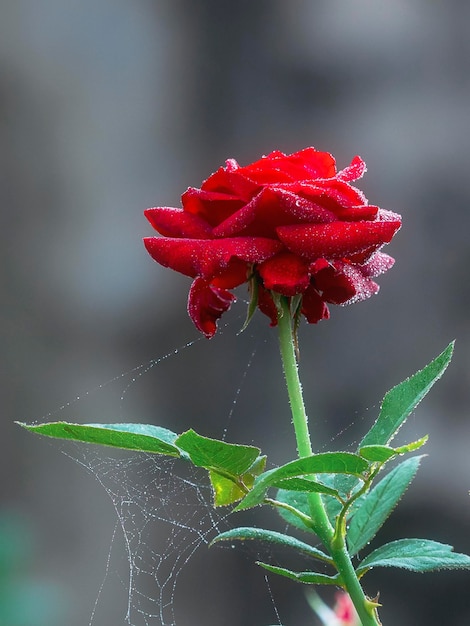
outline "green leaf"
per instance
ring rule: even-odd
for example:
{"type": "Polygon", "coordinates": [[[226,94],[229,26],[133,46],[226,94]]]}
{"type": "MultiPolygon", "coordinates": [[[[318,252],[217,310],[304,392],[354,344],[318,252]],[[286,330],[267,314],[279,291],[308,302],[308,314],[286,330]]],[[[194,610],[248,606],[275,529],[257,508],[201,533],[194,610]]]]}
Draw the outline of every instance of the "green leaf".
{"type": "MultiPolygon", "coordinates": [[[[308,493],[302,492],[296,492],[279,489],[276,495],[276,500],[286,504],[298,510],[298,511],[306,516],[310,516],[311,512],[308,500],[308,493]]],[[[289,524],[303,531],[313,532],[311,528],[305,525],[301,519],[296,515],[288,510],[281,508],[276,508],[278,514],[289,524]]]]}
{"type": "Polygon", "coordinates": [[[402,446],[397,448],[395,448],[395,452],[399,455],[418,450],[420,448],[426,443],[429,437],[426,434],[425,436],[415,441],[402,446]]]}
{"type": "Polygon", "coordinates": [[[347,536],[348,546],[351,556],[355,555],[360,550],[372,539],[389,516],[405,492],[415,475],[422,457],[417,456],[406,460],[396,467],[379,482],[362,500],[359,507],[350,521],[347,536]]]}
{"type": "Polygon", "coordinates": [[[181,456],[181,452],[174,444],[177,435],[164,428],[152,425],[127,423],[119,424],[78,424],[63,422],[54,422],[35,425],[20,423],[18,424],[32,432],[51,437],[125,449],[161,454],[177,457],[181,456]]]}
{"type": "Polygon", "coordinates": [[[382,463],[389,460],[396,455],[396,451],[392,448],[388,446],[380,445],[368,445],[360,447],[359,451],[359,455],[364,458],[370,462],[378,462],[382,463]]]}
{"type": "MultiPolygon", "coordinates": [[[[279,480],[308,475],[315,475],[323,473],[344,473],[359,476],[369,468],[368,462],[357,455],[345,452],[328,452],[314,455],[296,460],[260,475],[256,480],[253,488],[237,506],[234,511],[246,509],[255,506],[263,501],[268,488],[276,484],[279,480]]],[[[315,480],[318,484],[318,492],[331,493],[331,488],[323,485],[315,480]]]]}
{"type": "Polygon", "coordinates": [[[381,445],[370,445],[362,446],[359,450],[359,455],[371,462],[375,462],[384,463],[396,456],[415,451],[422,447],[428,441],[428,437],[427,435],[417,440],[396,448],[393,448],[389,446],[381,445]]]}
{"type": "Polygon", "coordinates": [[[308,479],[298,478],[289,478],[285,479],[280,479],[274,482],[271,486],[283,489],[284,490],[296,491],[308,493],[316,492],[328,494],[334,497],[339,497],[338,491],[325,485],[308,479]]]}
{"type": "Polygon", "coordinates": [[[257,564],[272,573],[274,573],[305,584],[332,585],[340,586],[341,584],[339,574],[333,576],[329,576],[324,574],[311,572],[295,572],[291,570],[280,567],[274,566],[258,561],[257,564]]]}
{"type": "Polygon", "coordinates": [[[247,472],[260,455],[260,449],[253,446],[248,446],[228,443],[198,435],[194,430],[190,429],[175,439],[175,445],[186,452],[189,456],[194,465],[215,471],[229,478],[240,476],[247,472]]]}
{"type": "Polygon", "coordinates": [[[229,541],[238,540],[243,541],[250,540],[265,541],[292,548],[297,551],[311,557],[332,564],[332,560],[322,551],[288,535],[274,531],[251,527],[239,527],[220,534],[212,540],[211,545],[220,541],[229,541]]]}
{"type": "Polygon", "coordinates": [[[387,567],[397,567],[416,572],[425,572],[442,569],[470,569],[470,556],[453,552],[452,546],[429,540],[415,539],[402,539],[384,545],[374,551],[363,560],[356,571],[360,576],[371,568],[380,566],[387,567]]]}
{"type": "Polygon", "coordinates": [[[246,492],[241,486],[241,483],[250,490],[254,483],[255,477],[259,475],[265,468],[266,460],[266,456],[260,456],[245,474],[237,478],[235,482],[233,478],[227,478],[213,470],[208,471],[214,495],[214,506],[227,506],[243,498],[246,492]]]}
{"type": "Polygon", "coordinates": [[[386,394],[383,400],[379,416],[377,420],[361,442],[360,448],[371,445],[385,445],[390,442],[406,419],[428,392],[435,382],[442,376],[452,357],[454,343],[452,342],[439,356],[423,369],[395,387],[386,394]]]}
{"type": "Polygon", "coordinates": [[[328,476],[326,484],[338,490],[340,495],[343,500],[348,500],[362,485],[361,480],[354,476],[339,474],[328,476]]]}

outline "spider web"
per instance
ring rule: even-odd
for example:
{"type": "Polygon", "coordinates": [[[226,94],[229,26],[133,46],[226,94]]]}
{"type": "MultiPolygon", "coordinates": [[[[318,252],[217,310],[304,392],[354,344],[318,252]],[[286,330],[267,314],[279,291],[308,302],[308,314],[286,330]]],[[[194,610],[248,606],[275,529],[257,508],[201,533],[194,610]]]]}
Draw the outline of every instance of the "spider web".
{"type": "MultiPolygon", "coordinates": [[[[183,571],[192,569],[192,576],[210,578],[213,552],[230,552],[230,561],[235,557],[230,548],[237,547],[236,553],[245,552],[249,557],[249,564],[257,573],[262,586],[258,589],[266,598],[255,597],[257,605],[265,604],[265,613],[271,614],[264,623],[281,624],[280,607],[268,579],[252,565],[255,559],[276,561],[276,556],[267,546],[216,544],[227,550],[208,549],[208,545],[216,535],[235,525],[243,525],[239,519],[230,519],[227,508],[214,508],[212,491],[206,471],[195,467],[183,460],[157,455],[124,451],[116,451],[84,444],[67,444],[61,450],[96,479],[111,500],[115,513],[115,526],[111,533],[109,553],[104,568],[104,574],[91,612],[88,626],[109,626],[109,618],[103,618],[110,596],[115,603],[117,581],[118,595],[121,603],[117,621],[113,618],[113,626],[192,626],[196,623],[221,623],[207,614],[195,621],[187,608],[193,601],[188,595],[187,580],[180,585],[183,571]],[[187,566],[201,547],[204,561],[198,558],[196,569],[187,566]]],[[[117,383],[122,422],[127,412],[123,406],[131,391],[152,372],[158,376],[160,366],[171,357],[181,357],[181,352],[199,343],[197,339],[118,376],[64,405],[46,417],[62,413],[111,384],[117,383]]],[[[225,418],[219,438],[228,437],[233,416],[251,369],[258,347],[252,344],[251,353],[231,392],[232,401],[225,418]]],[[[206,593],[217,593],[219,580],[213,587],[213,576],[206,593]]],[[[221,585],[230,586],[230,578],[219,576],[221,585]]],[[[237,594],[232,590],[231,602],[237,602],[237,594]]],[[[286,529],[278,519],[281,531],[286,529]]],[[[248,525],[254,525],[251,517],[248,525]]]]}
{"type": "Polygon", "coordinates": [[[122,534],[128,567],[128,578],[121,581],[127,597],[127,610],[122,623],[134,626],[173,626],[176,622],[174,606],[176,587],[180,573],[201,545],[207,545],[216,534],[227,528],[226,512],[213,508],[211,490],[202,471],[185,465],[184,461],[140,453],[117,459],[92,452],[81,459],[75,459],[95,477],[111,499],[117,518],[117,523],[113,533],[106,571],[90,620],[90,626],[94,624],[103,589],[112,573],[110,564],[112,552],[115,548],[118,532],[122,534]]]}
{"type": "MultiPolygon", "coordinates": [[[[116,595],[121,603],[117,621],[113,618],[113,626],[184,626],[195,623],[220,623],[209,618],[193,621],[188,611],[192,601],[187,595],[188,589],[187,579],[180,585],[181,575],[200,548],[203,555],[203,563],[199,557],[190,577],[207,577],[215,551],[233,558],[232,545],[220,544],[210,551],[207,546],[217,534],[240,523],[239,519],[229,521],[229,509],[214,507],[212,490],[206,470],[194,467],[184,460],[158,455],[108,449],[91,445],[67,442],[62,445],[62,452],[81,466],[96,479],[111,501],[115,514],[115,525],[111,533],[109,553],[104,566],[104,574],[92,608],[88,626],[109,626],[109,618],[105,617],[109,600],[116,602],[116,595]]],[[[93,401],[93,395],[115,384],[118,390],[112,391],[120,401],[120,421],[128,421],[124,405],[129,399],[129,394],[152,373],[158,377],[159,366],[172,357],[180,358],[181,352],[199,342],[199,337],[157,358],[142,364],[79,396],[44,417],[50,418],[67,412],[67,420],[73,405],[93,401]]],[[[218,438],[226,439],[230,430],[230,424],[257,350],[252,344],[251,353],[231,392],[232,399],[218,438]]],[[[259,571],[266,603],[270,608],[271,616],[266,623],[280,623],[277,608],[267,578],[259,571]]],[[[241,551],[249,554],[250,567],[258,553],[254,545],[244,548],[238,543],[236,553],[241,551]]],[[[230,582],[219,575],[212,592],[230,582]]]]}

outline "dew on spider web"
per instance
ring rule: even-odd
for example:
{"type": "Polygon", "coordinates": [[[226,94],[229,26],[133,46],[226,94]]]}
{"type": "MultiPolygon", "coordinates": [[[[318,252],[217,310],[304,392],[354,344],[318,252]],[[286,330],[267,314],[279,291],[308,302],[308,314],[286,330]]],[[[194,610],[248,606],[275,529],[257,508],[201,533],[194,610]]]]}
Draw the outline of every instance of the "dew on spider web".
{"type": "Polygon", "coordinates": [[[111,547],[105,574],[90,621],[90,626],[99,626],[99,611],[106,585],[114,575],[119,575],[111,564],[112,553],[118,543],[117,536],[122,536],[128,564],[127,580],[121,580],[123,592],[127,594],[127,611],[121,623],[136,626],[172,626],[176,623],[175,614],[175,592],[180,573],[200,546],[206,546],[216,534],[227,529],[226,511],[213,509],[211,491],[203,472],[188,466],[181,460],[145,454],[133,454],[125,458],[108,457],[104,453],[87,450],[85,454],[76,446],[74,453],[68,454],[88,470],[99,482],[111,500],[117,517],[117,525],[113,533],[111,547]]]}
{"type": "Polygon", "coordinates": [[[218,534],[240,523],[229,516],[227,508],[215,509],[206,471],[191,466],[182,460],[140,453],[126,453],[109,456],[102,450],[73,444],[73,452],[68,444],[66,454],[81,465],[97,480],[111,500],[117,521],[112,533],[109,553],[102,582],[97,591],[96,601],[91,613],[89,626],[109,626],[102,616],[110,597],[109,588],[121,587],[122,611],[116,626],[184,626],[195,621],[188,621],[188,615],[198,623],[196,616],[205,617],[205,623],[219,623],[213,619],[208,618],[205,600],[192,592],[187,596],[188,584],[211,595],[222,577],[230,600],[238,595],[230,571],[237,572],[240,564],[235,563],[234,570],[226,569],[214,572],[207,571],[213,563],[220,567],[220,560],[214,552],[223,551],[229,564],[243,551],[242,558],[259,579],[265,581],[259,590],[266,598],[258,598],[275,617],[278,612],[275,599],[266,577],[254,566],[254,561],[262,555],[262,560],[271,560],[271,553],[268,547],[261,553],[256,545],[242,546],[222,543],[209,550],[209,543],[218,534]]]}
{"type": "MultiPolygon", "coordinates": [[[[215,535],[229,528],[226,509],[215,509],[207,472],[191,466],[183,460],[148,454],[114,451],[105,448],[67,442],[62,448],[63,452],[88,471],[98,482],[109,497],[115,512],[116,526],[109,529],[110,545],[108,556],[104,563],[102,580],[97,582],[96,599],[90,608],[89,626],[109,626],[105,604],[112,598],[120,605],[119,621],[114,620],[115,626],[187,626],[187,615],[178,614],[178,603],[186,602],[177,591],[181,576],[198,550],[208,551],[208,544],[215,535]]],[[[60,420],[86,422],[150,421],[136,418],[131,404],[140,393],[140,385],[160,379],[161,368],[174,357],[180,361],[182,352],[205,339],[199,337],[159,357],[139,365],[80,395],[43,417],[41,421],[60,420]],[[113,398],[119,409],[101,418],[100,404],[104,404],[102,395],[113,398]],[[81,417],[75,419],[71,410],[81,417]]],[[[256,353],[258,341],[250,340],[248,358],[235,379],[231,380],[224,417],[220,420],[219,431],[212,436],[230,440],[230,426],[256,353]]],[[[227,545],[221,544],[209,552],[224,552],[228,557],[227,545]]],[[[198,563],[197,577],[205,576],[198,563]]],[[[235,332],[242,326],[238,322],[235,332]]],[[[91,512],[88,519],[93,524],[91,512]]]]}
{"type": "MultiPolygon", "coordinates": [[[[119,396],[119,402],[122,408],[128,392],[137,382],[152,370],[172,357],[178,356],[185,350],[190,348],[203,339],[202,337],[198,337],[179,346],[160,356],[140,364],[115,376],[76,396],[73,399],[63,403],[57,408],[48,412],[41,417],[40,421],[44,422],[58,417],[62,417],[63,413],[77,406],[82,407],[85,401],[89,400],[93,401],[99,393],[116,387],[120,389],[119,396]]],[[[116,395],[113,390],[111,395],[116,395]]]]}

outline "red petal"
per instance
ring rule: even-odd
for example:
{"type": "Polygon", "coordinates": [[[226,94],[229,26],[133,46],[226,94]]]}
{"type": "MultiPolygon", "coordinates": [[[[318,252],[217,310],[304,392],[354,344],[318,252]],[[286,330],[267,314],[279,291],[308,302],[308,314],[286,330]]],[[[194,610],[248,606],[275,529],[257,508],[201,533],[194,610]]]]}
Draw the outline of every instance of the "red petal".
{"type": "Polygon", "coordinates": [[[273,291],[286,296],[293,296],[306,290],[310,282],[310,277],[308,269],[308,263],[297,256],[288,252],[282,252],[261,263],[257,268],[266,289],[273,291]]]}
{"type": "Polygon", "coordinates": [[[366,220],[370,221],[377,217],[379,209],[379,207],[372,205],[361,205],[363,206],[349,207],[347,208],[339,207],[334,210],[335,214],[338,219],[344,221],[351,221],[366,220]]]}
{"type": "Polygon", "coordinates": [[[211,282],[215,286],[227,289],[232,289],[240,285],[248,280],[248,273],[251,272],[251,267],[246,262],[236,258],[232,258],[228,264],[226,269],[224,269],[223,274],[214,277],[211,282]]]}
{"type": "Polygon", "coordinates": [[[379,208],[378,214],[378,218],[380,221],[393,222],[399,222],[401,226],[401,215],[398,214],[388,210],[380,209],[379,208]]]}
{"type": "Polygon", "coordinates": [[[290,190],[310,199],[316,200],[321,199],[321,203],[329,208],[335,205],[342,207],[351,207],[368,204],[365,196],[361,191],[349,184],[336,179],[319,179],[311,182],[307,182],[303,181],[282,185],[283,189],[290,190]]]}
{"type": "Polygon", "coordinates": [[[207,338],[211,338],[215,333],[217,329],[217,321],[230,307],[235,298],[229,291],[212,286],[209,282],[201,278],[197,278],[193,283],[189,291],[188,304],[188,312],[191,319],[199,331],[203,333],[207,338]]]}
{"type": "Polygon", "coordinates": [[[243,170],[234,159],[228,159],[226,163],[225,167],[221,167],[201,184],[201,191],[210,192],[219,192],[236,196],[246,202],[259,190],[259,185],[248,178],[243,172],[243,170]]]}
{"type": "Polygon", "coordinates": [[[282,244],[271,239],[250,237],[229,238],[221,240],[183,239],[160,237],[150,237],[144,239],[144,243],[149,253],[153,259],[165,267],[169,267],[174,270],[191,277],[201,276],[205,278],[211,278],[221,275],[229,266],[230,261],[234,258],[250,263],[259,263],[269,258],[282,249],[282,244]]]}
{"type": "Polygon", "coordinates": [[[319,271],[329,267],[331,267],[331,263],[325,259],[323,258],[319,258],[321,259],[317,259],[312,263],[310,265],[309,270],[311,274],[317,274],[319,271]]]}
{"type": "Polygon", "coordinates": [[[292,154],[288,157],[290,162],[300,165],[308,173],[310,178],[333,178],[336,174],[336,163],[334,158],[330,153],[319,151],[312,147],[309,147],[292,154]]]}
{"type": "Polygon", "coordinates": [[[335,221],[335,214],[329,211],[319,204],[289,191],[275,187],[266,187],[251,201],[213,229],[213,236],[218,237],[226,237],[241,233],[252,236],[276,237],[277,226],[300,222],[319,223],[335,221]]]}
{"type": "Polygon", "coordinates": [[[311,147],[289,155],[276,151],[245,167],[241,168],[241,171],[252,180],[259,184],[265,185],[303,180],[310,180],[320,178],[330,178],[335,176],[336,172],[336,168],[335,161],[331,154],[318,151],[311,147]]]}
{"type": "Polygon", "coordinates": [[[211,233],[211,226],[205,221],[197,215],[194,215],[178,208],[164,207],[155,207],[144,210],[144,214],[147,218],[152,226],[162,235],[169,237],[184,237],[201,239],[208,238],[211,233]]]}
{"type": "Polygon", "coordinates": [[[375,277],[389,270],[393,266],[395,262],[394,258],[388,255],[381,252],[376,252],[367,262],[367,263],[361,266],[361,272],[364,276],[371,277],[375,277]]]}
{"type": "Polygon", "coordinates": [[[328,307],[316,289],[311,284],[304,294],[302,300],[302,307],[301,311],[309,323],[316,323],[324,319],[328,319],[330,315],[328,307]]]}
{"type": "Polygon", "coordinates": [[[314,277],[314,285],[322,294],[322,298],[327,302],[335,304],[344,304],[356,296],[357,292],[355,281],[350,277],[339,271],[334,266],[331,266],[318,272],[314,277]]]}
{"type": "Polygon", "coordinates": [[[182,200],[184,211],[191,214],[197,215],[213,227],[217,225],[242,207],[246,202],[237,196],[219,192],[207,191],[195,188],[189,188],[182,196],[182,200]]]}
{"type": "Polygon", "coordinates": [[[379,285],[372,280],[367,276],[363,274],[361,267],[357,267],[350,265],[346,265],[343,269],[344,274],[351,280],[354,282],[356,294],[343,304],[351,304],[362,301],[378,293],[380,288],[379,285]]]}
{"type": "Polygon", "coordinates": [[[321,292],[324,300],[331,303],[345,305],[364,300],[379,292],[379,286],[370,278],[376,276],[390,269],[394,263],[394,258],[377,251],[365,265],[357,265],[335,260],[334,265],[324,266],[322,258],[310,266],[310,270],[313,275],[315,287],[321,292]]]}
{"type": "MultiPolygon", "coordinates": [[[[329,282],[326,276],[322,283],[322,278],[318,274],[318,282],[319,288],[323,289],[323,296],[326,301],[344,305],[352,304],[367,299],[373,295],[377,294],[379,290],[379,286],[363,271],[363,267],[340,262],[336,262],[335,265],[337,270],[336,275],[331,277],[329,282]]],[[[316,283],[317,285],[317,276],[315,276],[316,283]]]]}
{"type": "Polygon", "coordinates": [[[362,177],[367,170],[365,162],[357,154],[352,160],[349,166],[338,172],[337,178],[345,182],[350,182],[358,179],[362,177]]]}
{"type": "Polygon", "coordinates": [[[327,224],[282,226],[277,229],[280,240],[293,252],[311,260],[322,257],[329,259],[340,258],[359,253],[369,249],[374,250],[389,242],[400,227],[402,222],[362,221],[364,222],[335,222],[327,224]]]}

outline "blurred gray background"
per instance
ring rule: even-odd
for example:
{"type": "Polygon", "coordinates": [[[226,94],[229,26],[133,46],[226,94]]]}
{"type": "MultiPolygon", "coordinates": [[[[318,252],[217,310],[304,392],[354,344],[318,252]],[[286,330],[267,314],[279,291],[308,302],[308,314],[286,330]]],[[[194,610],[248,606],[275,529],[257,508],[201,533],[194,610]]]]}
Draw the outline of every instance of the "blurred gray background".
{"type": "MultiPolygon", "coordinates": [[[[0,10],[0,162],[1,398],[0,625],[5,626],[88,626],[103,577],[116,515],[104,491],[85,470],[60,453],[61,445],[34,437],[13,424],[13,420],[126,421],[152,422],[180,431],[192,425],[203,434],[262,445],[274,464],[291,459],[295,452],[274,332],[259,313],[243,336],[236,336],[245,314],[243,301],[225,318],[230,324],[212,342],[203,341],[137,376],[119,376],[198,337],[185,311],[189,280],[158,267],[145,253],[140,238],[152,233],[141,212],[153,205],[178,206],[182,191],[199,183],[230,156],[245,164],[274,149],[293,151],[309,145],[334,153],[341,168],[360,153],[370,170],[360,185],[372,203],[403,214],[404,227],[387,251],[398,259],[394,269],[380,278],[381,295],[348,309],[333,307],[330,321],[301,329],[302,375],[317,446],[343,447],[369,427],[386,390],[430,361],[455,337],[458,347],[450,370],[410,420],[400,440],[431,435],[419,476],[383,530],[382,540],[412,536],[435,538],[469,553],[470,424],[468,419],[470,354],[469,207],[470,3],[458,0],[442,3],[391,1],[238,0],[84,0],[80,2],[3,0],[0,10]]],[[[203,546],[180,579],[178,625],[266,626],[277,622],[262,574],[244,554],[206,551],[203,546]]],[[[386,569],[371,575],[365,586],[371,595],[381,590],[383,624],[463,625],[469,618],[468,573],[413,574],[386,569]]],[[[313,623],[300,587],[271,578],[272,591],[284,626],[313,623]]],[[[125,593],[118,584],[101,597],[92,626],[125,625],[125,593]]]]}

